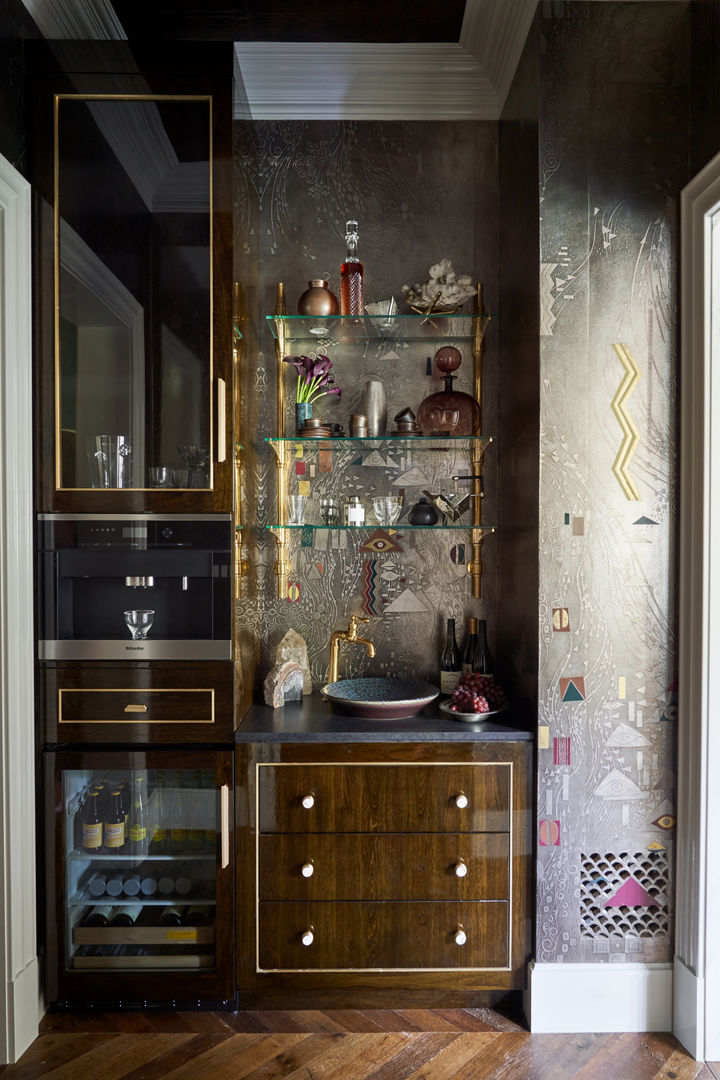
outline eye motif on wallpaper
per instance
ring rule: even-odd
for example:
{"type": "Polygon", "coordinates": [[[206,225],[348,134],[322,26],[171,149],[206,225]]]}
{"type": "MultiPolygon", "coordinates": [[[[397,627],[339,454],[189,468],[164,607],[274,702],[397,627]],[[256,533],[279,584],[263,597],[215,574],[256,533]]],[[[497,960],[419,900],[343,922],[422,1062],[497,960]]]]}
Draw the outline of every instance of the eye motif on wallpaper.
{"type": "Polygon", "coordinates": [[[612,347],[626,372],[611,403],[611,407],[623,432],[623,440],[612,466],[612,471],[628,500],[637,501],[641,498],[638,490],[628,471],[629,464],[639,440],[639,433],[632,419],[627,412],[625,406],[640,376],[640,370],[627,346],[623,344],[613,344],[612,347]]]}
{"type": "Polygon", "coordinates": [[[375,530],[359,547],[358,551],[365,552],[369,552],[375,554],[385,554],[391,552],[403,552],[402,546],[397,539],[388,533],[382,530],[375,530]]]}

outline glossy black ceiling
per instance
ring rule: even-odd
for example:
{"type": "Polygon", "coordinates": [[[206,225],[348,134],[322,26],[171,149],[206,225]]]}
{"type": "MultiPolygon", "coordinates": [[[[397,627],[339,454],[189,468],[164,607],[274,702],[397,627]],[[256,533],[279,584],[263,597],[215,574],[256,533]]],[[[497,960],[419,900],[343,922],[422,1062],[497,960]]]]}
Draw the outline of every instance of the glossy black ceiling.
{"type": "Polygon", "coordinates": [[[466,0],[422,0],[413,4],[405,0],[370,0],[305,0],[270,0],[266,3],[249,3],[241,0],[171,0],[114,0],[113,6],[128,37],[132,39],[260,41],[275,42],[297,41],[302,42],[458,42],[466,0]]]}

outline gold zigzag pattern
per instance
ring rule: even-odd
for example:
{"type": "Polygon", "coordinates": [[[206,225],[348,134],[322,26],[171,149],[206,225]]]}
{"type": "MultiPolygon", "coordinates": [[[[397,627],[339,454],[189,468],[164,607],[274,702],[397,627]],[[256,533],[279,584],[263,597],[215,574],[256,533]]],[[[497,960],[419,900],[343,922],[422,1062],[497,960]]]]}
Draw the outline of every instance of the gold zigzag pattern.
{"type": "Polygon", "coordinates": [[[640,371],[637,364],[627,346],[622,344],[613,344],[612,346],[625,370],[625,375],[611,403],[612,409],[624,433],[623,440],[612,467],[612,470],[628,500],[640,501],[640,495],[636,486],[627,471],[629,464],[639,440],[639,433],[631,418],[625,410],[625,405],[640,376],[640,371]]]}

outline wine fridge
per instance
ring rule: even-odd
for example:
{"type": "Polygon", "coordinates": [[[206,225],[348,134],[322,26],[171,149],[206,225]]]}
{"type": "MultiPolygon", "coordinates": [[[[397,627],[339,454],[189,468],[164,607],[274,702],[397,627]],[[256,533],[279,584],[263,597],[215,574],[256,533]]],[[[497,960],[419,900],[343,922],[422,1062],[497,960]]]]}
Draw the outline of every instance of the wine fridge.
{"type": "Polygon", "coordinates": [[[75,1007],[155,1004],[194,1008],[200,1003],[230,1006],[233,998],[233,902],[231,793],[232,789],[232,751],[223,749],[83,750],[47,750],[45,754],[48,975],[47,984],[49,1001],[75,1007]]]}

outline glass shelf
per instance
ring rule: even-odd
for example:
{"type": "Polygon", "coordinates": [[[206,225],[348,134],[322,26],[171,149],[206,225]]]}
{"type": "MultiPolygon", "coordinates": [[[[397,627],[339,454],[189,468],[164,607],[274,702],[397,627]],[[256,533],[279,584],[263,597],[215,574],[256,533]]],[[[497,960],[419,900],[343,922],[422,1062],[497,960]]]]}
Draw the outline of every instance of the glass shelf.
{"type": "Polygon", "coordinates": [[[308,522],[300,525],[280,524],[265,525],[266,529],[271,531],[280,530],[288,530],[301,531],[306,528],[310,528],[324,531],[337,531],[352,532],[382,529],[395,532],[438,531],[454,530],[459,531],[469,531],[476,529],[485,533],[494,533],[496,527],[492,525],[452,524],[445,525],[439,524],[420,526],[400,523],[390,526],[382,526],[376,523],[368,523],[361,525],[345,525],[339,524],[327,525],[308,522]]]}
{"type": "Polygon", "coordinates": [[[416,436],[412,437],[392,436],[348,436],[332,438],[303,437],[295,435],[280,437],[265,437],[265,441],[272,446],[293,443],[307,446],[319,444],[325,447],[329,444],[341,447],[345,445],[373,448],[383,445],[391,446],[396,445],[406,448],[414,447],[420,450],[446,450],[451,448],[468,449],[478,445],[484,449],[495,440],[492,435],[462,436],[416,436]]]}
{"type": "Polygon", "coordinates": [[[278,338],[278,325],[282,325],[285,341],[344,342],[371,338],[412,339],[431,338],[472,339],[474,332],[474,322],[479,319],[488,321],[494,317],[490,313],[481,315],[461,312],[450,314],[435,312],[429,315],[412,313],[389,316],[339,316],[312,317],[297,315],[266,315],[266,321],[274,337],[278,338]]]}

